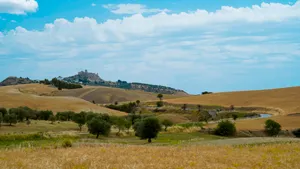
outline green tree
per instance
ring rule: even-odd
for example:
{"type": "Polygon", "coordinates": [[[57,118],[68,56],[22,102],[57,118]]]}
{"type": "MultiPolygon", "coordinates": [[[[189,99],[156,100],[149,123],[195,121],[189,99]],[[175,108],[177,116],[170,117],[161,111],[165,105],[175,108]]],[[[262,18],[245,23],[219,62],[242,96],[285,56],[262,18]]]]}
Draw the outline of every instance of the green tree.
{"type": "Polygon", "coordinates": [[[141,101],[140,100],[136,100],[136,104],[138,108],[139,106],[141,101]]]}
{"type": "Polygon", "coordinates": [[[125,118],[121,117],[114,117],[113,119],[113,123],[118,129],[118,133],[116,134],[119,134],[123,129],[124,131],[127,121],[125,118]]]}
{"type": "Polygon", "coordinates": [[[204,111],[199,113],[198,121],[206,121],[204,122],[208,123],[208,121],[211,117],[211,115],[207,112],[209,111],[204,111]]]}
{"type": "Polygon", "coordinates": [[[173,125],[173,122],[167,119],[166,119],[162,121],[162,126],[163,124],[165,128],[164,129],[166,132],[167,130],[167,128],[173,125]]]}
{"type": "Polygon", "coordinates": [[[51,125],[52,123],[53,125],[56,120],[56,117],[53,115],[52,114],[49,118],[49,120],[51,121],[51,125]]]}
{"type": "Polygon", "coordinates": [[[163,93],[162,95],[161,93],[157,95],[158,96],[156,97],[160,99],[161,102],[163,98],[163,93]]]}
{"type": "Polygon", "coordinates": [[[125,128],[127,129],[127,133],[129,133],[130,127],[131,129],[132,123],[128,120],[126,118],[125,128]]]}
{"type": "Polygon", "coordinates": [[[6,109],[1,107],[0,110],[1,115],[2,113],[2,117],[3,117],[7,114],[7,110],[6,109]]]}
{"type": "Polygon", "coordinates": [[[85,125],[86,121],[86,117],[84,112],[80,112],[82,113],[76,114],[73,116],[73,121],[78,124],[80,131],[82,131],[82,126],[85,125]]]}
{"type": "Polygon", "coordinates": [[[45,110],[47,111],[39,111],[38,115],[39,113],[39,119],[42,120],[49,120],[50,116],[53,116],[53,112],[49,110],[45,110]]]}
{"type": "Polygon", "coordinates": [[[5,123],[9,123],[10,126],[12,126],[12,124],[16,124],[17,122],[17,116],[14,114],[6,114],[4,117],[4,121],[5,123]]]}
{"type": "Polygon", "coordinates": [[[182,109],[184,112],[185,112],[187,108],[187,104],[183,104],[182,109]]]}
{"type": "Polygon", "coordinates": [[[2,126],[3,118],[2,113],[0,113],[0,128],[2,126]]]}
{"type": "Polygon", "coordinates": [[[156,138],[158,134],[161,130],[162,128],[160,123],[158,119],[153,117],[149,117],[144,119],[137,125],[136,135],[140,137],[142,139],[148,139],[148,143],[150,143],[153,141],[150,139],[155,138],[156,138]]]}
{"type": "Polygon", "coordinates": [[[198,112],[201,112],[202,106],[201,105],[197,105],[198,112]]]}
{"type": "Polygon", "coordinates": [[[278,135],[281,130],[281,125],[275,121],[270,119],[269,119],[265,121],[265,131],[268,135],[273,136],[278,135]]]}
{"type": "Polygon", "coordinates": [[[98,117],[93,118],[92,120],[88,121],[88,131],[92,134],[96,135],[96,138],[98,138],[100,134],[101,135],[108,136],[110,132],[111,128],[111,124],[104,120],[98,117]]]}

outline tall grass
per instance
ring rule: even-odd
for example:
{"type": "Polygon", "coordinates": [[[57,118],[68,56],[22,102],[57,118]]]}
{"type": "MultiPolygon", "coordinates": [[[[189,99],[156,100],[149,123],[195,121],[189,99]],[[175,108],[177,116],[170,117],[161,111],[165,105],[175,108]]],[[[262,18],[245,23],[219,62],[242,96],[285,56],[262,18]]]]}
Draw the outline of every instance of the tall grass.
{"type": "Polygon", "coordinates": [[[75,168],[92,168],[90,169],[103,168],[130,169],[135,168],[141,169],[145,168],[150,169],[169,169],[174,168],[181,169],[185,168],[189,169],[194,168],[216,168],[220,169],[227,168],[257,168],[292,169],[299,168],[300,164],[300,146],[297,142],[290,144],[279,144],[252,146],[242,146],[240,147],[226,146],[149,146],[117,145],[107,144],[103,146],[96,145],[77,147],[66,149],[62,148],[54,149],[23,149],[3,150],[0,154],[0,164],[1,168],[9,169],[14,168],[33,168],[37,169],[64,168],[68,169],[75,168]]]}

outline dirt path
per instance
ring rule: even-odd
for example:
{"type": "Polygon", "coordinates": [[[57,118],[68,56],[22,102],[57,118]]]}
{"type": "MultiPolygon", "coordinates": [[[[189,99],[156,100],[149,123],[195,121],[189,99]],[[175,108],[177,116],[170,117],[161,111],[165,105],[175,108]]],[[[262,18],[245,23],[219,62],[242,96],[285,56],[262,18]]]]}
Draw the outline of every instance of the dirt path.
{"type": "Polygon", "coordinates": [[[91,90],[85,92],[78,96],[80,98],[82,98],[87,95],[91,93],[92,92],[96,91],[98,89],[96,88],[91,88],[91,90]]]}

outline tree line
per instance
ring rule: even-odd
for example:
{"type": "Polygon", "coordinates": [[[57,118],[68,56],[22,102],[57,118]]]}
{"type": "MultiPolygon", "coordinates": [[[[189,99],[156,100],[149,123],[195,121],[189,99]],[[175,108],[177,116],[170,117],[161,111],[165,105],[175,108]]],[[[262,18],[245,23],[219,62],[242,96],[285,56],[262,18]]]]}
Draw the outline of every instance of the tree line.
{"type": "Polygon", "coordinates": [[[44,110],[38,111],[39,110],[34,110],[28,107],[20,107],[16,108],[9,108],[11,109],[0,108],[0,127],[2,123],[6,123],[10,126],[17,124],[19,122],[26,122],[27,126],[31,124],[30,120],[46,120],[51,122],[52,125],[56,121],[72,121],[76,123],[81,131],[83,126],[86,125],[90,133],[96,135],[97,139],[100,135],[107,136],[110,134],[111,129],[112,125],[118,129],[118,134],[122,131],[127,130],[128,133],[130,129],[133,126],[136,135],[142,139],[147,139],[150,143],[152,138],[156,138],[158,134],[162,129],[162,123],[165,127],[165,131],[167,127],[172,125],[172,123],[166,120],[161,123],[157,118],[152,116],[131,114],[131,113],[126,116],[121,117],[115,116],[110,116],[106,114],[102,114],[91,112],[83,112],[77,113],[70,111],[62,112],[58,112],[54,115],[52,111],[48,110],[44,110]]]}
{"type": "Polygon", "coordinates": [[[41,84],[50,85],[52,85],[56,87],[60,90],[65,89],[73,89],[82,88],[82,85],[78,84],[71,83],[60,80],[56,79],[58,78],[54,78],[50,81],[47,79],[46,79],[42,81],[40,81],[41,84]]]}

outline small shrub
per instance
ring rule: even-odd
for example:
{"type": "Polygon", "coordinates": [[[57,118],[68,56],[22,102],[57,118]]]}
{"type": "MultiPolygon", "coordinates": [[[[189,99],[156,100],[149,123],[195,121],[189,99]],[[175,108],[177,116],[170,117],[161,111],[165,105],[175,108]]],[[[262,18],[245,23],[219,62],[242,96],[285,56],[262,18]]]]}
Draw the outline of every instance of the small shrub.
{"type": "Polygon", "coordinates": [[[167,130],[167,128],[173,125],[173,122],[167,119],[166,119],[162,121],[162,126],[163,124],[165,128],[164,129],[166,132],[167,130]]]}
{"type": "Polygon", "coordinates": [[[273,120],[269,119],[270,120],[266,120],[265,125],[265,131],[269,136],[273,136],[278,135],[281,130],[281,125],[273,120]]]}
{"type": "Polygon", "coordinates": [[[216,136],[217,135],[224,136],[234,136],[236,133],[236,129],[235,124],[227,120],[228,121],[223,121],[219,122],[217,127],[215,131],[216,136]]]}
{"type": "Polygon", "coordinates": [[[294,130],[292,133],[298,138],[300,138],[300,129],[296,129],[298,130],[294,130]]]}
{"type": "Polygon", "coordinates": [[[64,140],[62,144],[62,147],[66,148],[71,147],[72,147],[72,141],[70,140],[64,140]]]}
{"type": "Polygon", "coordinates": [[[157,101],[159,102],[156,102],[157,107],[163,107],[163,105],[164,105],[162,101],[157,101]]]}

